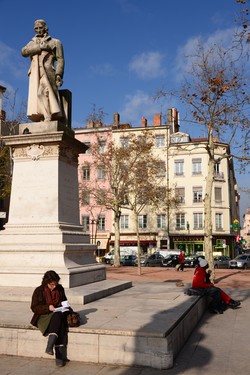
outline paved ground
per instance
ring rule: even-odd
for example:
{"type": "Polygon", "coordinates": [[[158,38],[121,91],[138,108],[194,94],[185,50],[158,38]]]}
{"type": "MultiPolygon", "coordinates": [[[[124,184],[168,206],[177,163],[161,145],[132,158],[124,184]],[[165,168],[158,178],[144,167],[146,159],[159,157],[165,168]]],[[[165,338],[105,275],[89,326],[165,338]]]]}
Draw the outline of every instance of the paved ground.
{"type": "MultiPolygon", "coordinates": [[[[193,268],[187,268],[182,271],[177,272],[174,268],[156,267],[141,267],[141,275],[139,275],[137,267],[123,267],[115,268],[112,266],[107,265],[107,279],[128,280],[135,282],[141,282],[145,281],[158,282],[160,281],[165,282],[182,281],[184,284],[193,282],[192,281],[194,270],[193,268]]],[[[242,288],[240,289],[250,288],[250,270],[226,269],[216,269],[215,272],[216,285],[222,288],[231,288],[235,289],[242,288]]]]}
{"type": "MultiPolygon", "coordinates": [[[[249,319],[250,303],[250,271],[224,270],[218,270],[216,273],[217,285],[226,290],[242,301],[242,307],[236,310],[228,310],[222,315],[213,315],[206,313],[176,359],[173,369],[165,370],[160,370],[139,367],[135,368],[86,364],[72,361],[63,368],[56,368],[53,360],[15,357],[0,356],[0,375],[22,375],[39,373],[39,375],[55,375],[59,374],[82,375],[104,375],[108,374],[117,375],[176,375],[180,374],[189,375],[203,374],[214,375],[219,373],[227,375],[249,375],[249,369],[250,347],[249,343],[250,331],[249,319]]],[[[134,284],[146,281],[179,282],[190,283],[192,279],[193,269],[187,269],[182,272],[177,272],[173,269],[157,268],[148,268],[142,269],[142,273],[139,277],[136,267],[123,267],[119,268],[107,267],[107,279],[132,280],[134,284]]]]}

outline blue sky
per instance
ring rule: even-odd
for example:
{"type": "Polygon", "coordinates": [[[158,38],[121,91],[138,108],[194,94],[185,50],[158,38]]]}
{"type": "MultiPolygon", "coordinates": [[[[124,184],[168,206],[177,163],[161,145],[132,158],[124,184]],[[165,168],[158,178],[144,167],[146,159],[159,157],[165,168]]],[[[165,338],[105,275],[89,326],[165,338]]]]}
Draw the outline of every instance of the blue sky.
{"type": "MultiPolygon", "coordinates": [[[[183,56],[191,50],[195,40],[200,36],[204,43],[214,38],[225,37],[234,27],[235,14],[238,10],[234,0],[80,0],[45,0],[38,2],[27,0],[0,0],[1,23],[0,44],[0,84],[11,90],[18,90],[18,101],[27,100],[29,59],[21,57],[21,48],[34,36],[33,25],[36,19],[46,19],[50,35],[61,40],[64,46],[65,62],[65,71],[63,88],[72,91],[73,99],[73,111],[72,118],[74,127],[85,126],[85,122],[95,105],[97,109],[102,107],[106,115],[105,124],[112,123],[114,112],[120,112],[121,122],[128,122],[136,126],[140,125],[142,116],[146,117],[151,125],[154,113],[166,113],[168,108],[175,107],[180,110],[177,102],[165,100],[154,102],[153,97],[158,89],[166,86],[174,88],[178,85],[178,78],[185,69],[183,65],[183,56]]],[[[181,130],[193,136],[201,136],[201,130],[181,122],[181,130]]],[[[238,176],[238,182],[241,187],[249,187],[249,176],[238,176]]],[[[243,207],[250,206],[250,197],[242,193],[243,207]]]]}

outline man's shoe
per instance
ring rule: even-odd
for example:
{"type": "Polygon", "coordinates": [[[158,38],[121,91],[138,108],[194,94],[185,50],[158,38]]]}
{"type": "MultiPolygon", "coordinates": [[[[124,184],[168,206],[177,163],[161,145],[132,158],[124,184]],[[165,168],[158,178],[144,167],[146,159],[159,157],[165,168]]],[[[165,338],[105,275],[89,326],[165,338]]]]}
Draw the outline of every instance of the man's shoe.
{"type": "Polygon", "coordinates": [[[228,307],[232,308],[233,309],[234,309],[240,306],[241,304],[241,302],[239,301],[233,300],[231,299],[228,304],[228,307]]]}

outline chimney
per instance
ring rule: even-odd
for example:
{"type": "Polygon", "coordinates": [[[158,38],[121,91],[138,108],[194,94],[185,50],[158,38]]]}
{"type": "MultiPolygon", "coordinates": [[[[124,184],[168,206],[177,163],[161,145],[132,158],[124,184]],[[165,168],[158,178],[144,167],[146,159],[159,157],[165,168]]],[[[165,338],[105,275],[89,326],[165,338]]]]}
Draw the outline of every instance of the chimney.
{"type": "Polygon", "coordinates": [[[114,113],[113,122],[114,127],[118,128],[120,123],[120,117],[119,113],[114,113]]]}
{"type": "Polygon", "coordinates": [[[94,121],[92,120],[87,120],[86,123],[86,127],[89,128],[94,128],[94,121]]]}
{"type": "Polygon", "coordinates": [[[173,133],[178,132],[180,127],[179,124],[179,113],[176,108],[172,108],[168,110],[168,124],[170,125],[172,129],[171,129],[173,133]]]}
{"type": "Polygon", "coordinates": [[[147,119],[144,117],[142,117],[141,121],[141,125],[143,128],[147,127],[147,119]]]}
{"type": "Polygon", "coordinates": [[[161,124],[161,114],[156,114],[155,113],[154,118],[153,122],[154,120],[154,126],[160,126],[161,124]]]}

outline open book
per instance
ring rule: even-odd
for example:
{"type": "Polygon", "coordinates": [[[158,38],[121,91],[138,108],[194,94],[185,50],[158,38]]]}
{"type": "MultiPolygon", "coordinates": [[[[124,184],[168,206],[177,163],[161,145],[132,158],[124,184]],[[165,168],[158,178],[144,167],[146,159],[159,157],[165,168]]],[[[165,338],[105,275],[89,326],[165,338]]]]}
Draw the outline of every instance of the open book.
{"type": "Polygon", "coordinates": [[[68,301],[66,300],[67,301],[62,301],[62,306],[57,308],[55,308],[54,312],[62,312],[69,311],[69,309],[70,305],[68,301]]]}

